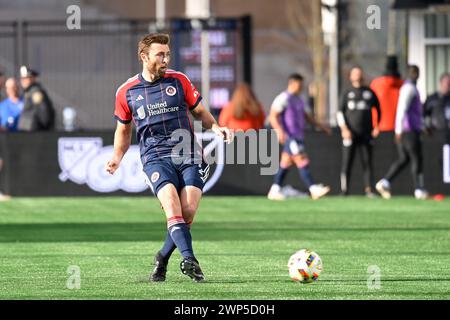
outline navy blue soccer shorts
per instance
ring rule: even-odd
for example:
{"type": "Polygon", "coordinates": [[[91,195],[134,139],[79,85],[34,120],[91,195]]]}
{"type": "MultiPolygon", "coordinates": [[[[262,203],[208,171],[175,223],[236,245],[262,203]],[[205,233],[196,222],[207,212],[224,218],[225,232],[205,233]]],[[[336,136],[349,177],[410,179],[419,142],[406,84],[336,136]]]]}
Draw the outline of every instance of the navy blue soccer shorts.
{"type": "Polygon", "coordinates": [[[179,164],[174,163],[170,157],[169,157],[151,161],[144,166],[144,171],[147,177],[147,183],[150,187],[153,193],[157,195],[160,189],[169,183],[173,184],[179,193],[186,186],[195,186],[202,190],[209,175],[209,166],[204,161],[200,164],[196,164],[193,159],[186,159],[183,163],[179,164]]]}
{"type": "Polygon", "coordinates": [[[294,156],[305,153],[305,149],[303,140],[291,138],[288,138],[285,143],[283,147],[283,152],[287,152],[290,156],[294,156]]]}

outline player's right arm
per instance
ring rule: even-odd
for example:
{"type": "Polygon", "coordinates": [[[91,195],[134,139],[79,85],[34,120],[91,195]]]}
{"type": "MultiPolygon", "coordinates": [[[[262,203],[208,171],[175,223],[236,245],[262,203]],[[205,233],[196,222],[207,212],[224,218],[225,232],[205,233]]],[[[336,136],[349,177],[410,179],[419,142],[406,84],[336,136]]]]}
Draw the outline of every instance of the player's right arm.
{"type": "Polygon", "coordinates": [[[123,157],[129,148],[131,143],[132,129],[132,123],[127,123],[125,124],[117,121],[117,126],[115,131],[114,140],[114,151],[112,159],[107,162],[105,168],[108,173],[113,174],[119,167],[121,161],[123,157]]]}
{"type": "Polygon", "coordinates": [[[348,101],[347,99],[348,95],[348,91],[346,91],[342,97],[341,100],[337,114],[337,123],[341,130],[341,133],[343,140],[351,140],[352,138],[352,134],[347,125],[345,117],[345,113],[347,106],[348,101]]]}
{"type": "Polygon", "coordinates": [[[287,136],[283,129],[283,128],[280,122],[280,117],[287,105],[287,97],[285,93],[282,93],[276,97],[270,109],[269,117],[269,121],[273,129],[276,131],[278,139],[280,144],[284,144],[286,140],[287,136]]]}
{"type": "Polygon", "coordinates": [[[395,142],[398,144],[401,140],[401,136],[403,132],[403,122],[410,105],[416,94],[415,89],[413,84],[407,83],[401,87],[398,101],[397,106],[395,126],[395,142]]]}
{"type": "Polygon", "coordinates": [[[114,137],[114,151],[112,159],[107,162],[105,166],[105,170],[112,175],[119,167],[121,161],[123,157],[127,151],[131,143],[132,127],[132,113],[127,101],[127,85],[123,85],[116,91],[116,97],[114,115],[117,121],[117,124],[114,137]]]}

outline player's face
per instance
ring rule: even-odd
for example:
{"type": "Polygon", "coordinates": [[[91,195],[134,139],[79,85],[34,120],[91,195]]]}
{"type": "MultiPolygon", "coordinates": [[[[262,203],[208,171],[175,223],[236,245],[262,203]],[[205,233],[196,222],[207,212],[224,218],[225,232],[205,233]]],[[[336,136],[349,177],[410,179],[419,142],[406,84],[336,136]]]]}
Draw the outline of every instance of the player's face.
{"type": "Polygon", "coordinates": [[[363,73],[361,69],[359,68],[353,68],[350,73],[350,82],[353,83],[358,83],[360,84],[363,80],[363,73]]]}
{"type": "Polygon", "coordinates": [[[170,50],[168,45],[154,43],[149,47],[147,67],[150,73],[161,78],[167,70],[170,60],[170,50]]]}
{"type": "Polygon", "coordinates": [[[31,77],[24,77],[26,78],[21,78],[20,80],[22,88],[26,89],[27,88],[33,83],[33,78],[31,77]]]}
{"type": "Polygon", "coordinates": [[[5,84],[5,90],[7,94],[8,97],[17,97],[19,92],[17,82],[13,79],[8,79],[5,84]]]}
{"type": "Polygon", "coordinates": [[[302,92],[303,88],[303,81],[300,81],[298,80],[293,79],[289,81],[288,86],[288,91],[292,93],[293,94],[299,94],[302,92]]]}
{"type": "Polygon", "coordinates": [[[450,76],[446,76],[441,80],[440,84],[440,88],[442,93],[445,94],[450,93],[450,76]]]}

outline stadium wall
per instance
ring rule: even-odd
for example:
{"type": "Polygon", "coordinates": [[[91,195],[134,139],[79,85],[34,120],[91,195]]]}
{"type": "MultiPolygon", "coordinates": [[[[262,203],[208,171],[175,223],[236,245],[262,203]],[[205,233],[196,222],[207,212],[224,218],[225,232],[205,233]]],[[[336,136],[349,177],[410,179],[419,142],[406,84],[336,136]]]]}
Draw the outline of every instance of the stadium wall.
{"type": "MultiPolygon", "coordinates": [[[[139,175],[140,171],[136,163],[128,165],[123,176],[111,177],[103,171],[103,166],[112,150],[113,138],[113,131],[91,131],[87,132],[68,133],[60,132],[33,134],[23,133],[1,133],[0,138],[0,156],[4,161],[4,166],[0,176],[0,190],[13,196],[93,196],[102,194],[109,195],[150,195],[151,193],[139,175]],[[139,177],[139,183],[133,184],[131,177],[139,177]]],[[[341,140],[337,131],[331,137],[320,133],[309,131],[306,136],[306,147],[311,159],[312,172],[316,181],[331,186],[333,195],[339,193],[339,178],[341,150],[341,140]]],[[[224,166],[220,177],[207,193],[213,195],[266,195],[274,176],[260,176],[260,168],[268,166],[230,164],[224,166]]],[[[424,154],[425,184],[430,192],[450,195],[450,184],[443,184],[442,163],[442,145],[437,135],[424,137],[424,154]]],[[[374,142],[374,179],[380,179],[397,156],[392,134],[384,133],[374,142]]],[[[393,194],[412,194],[413,190],[410,169],[406,168],[393,183],[393,194]]],[[[354,164],[350,190],[352,194],[363,194],[362,174],[358,156],[354,164]]],[[[306,190],[299,178],[297,170],[291,168],[285,182],[301,190],[306,190]]],[[[136,146],[130,154],[134,153],[138,159],[138,150],[136,146]]],[[[218,169],[213,167],[210,176],[218,169]]]]}

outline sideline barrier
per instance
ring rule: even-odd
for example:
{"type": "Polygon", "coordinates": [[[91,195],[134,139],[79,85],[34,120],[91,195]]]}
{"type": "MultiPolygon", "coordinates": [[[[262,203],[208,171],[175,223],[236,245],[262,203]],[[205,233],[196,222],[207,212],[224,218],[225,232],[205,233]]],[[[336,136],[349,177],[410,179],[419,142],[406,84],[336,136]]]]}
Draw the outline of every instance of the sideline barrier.
{"type": "MultiPolygon", "coordinates": [[[[151,195],[150,189],[146,186],[139,157],[139,148],[133,145],[127,154],[120,172],[112,176],[103,171],[104,164],[111,155],[114,131],[90,131],[69,133],[63,132],[33,133],[0,133],[0,156],[4,161],[4,167],[0,175],[0,190],[13,196],[81,196],[110,195],[151,195]]],[[[255,164],[227,164],[223,166],[212,165],[207,195],[265,195],[270,187],[274,176],[261,175],[261,165],[255,164]]],[[[317,132],[306,133],[306,149],[311,159],[311,168],[314,179],[318,182],[330,185],[332,189],[332,194],[338,194],[340,190],[339,174],[341,161],[341,141],[338,130],[331,137],[317,132]]],[[[443,156],[444,149],[437,135],[424,137],[424,167],[426,188],[432,193],[450,194],[450,184],[444,183],[443,156]]],[[[397,155],[392,133],[384,133],[374,142],[374,176],[375,182],[385,173],[397,155]]],[[[409,166],[397,177],[392,186],[394,195],[401,194],[413,195],[413,187],[409,166]]],[[[351,194],[363,194],[362,174],[359,158],[355,157],[350,190],[351,194]]],[[[292,168],[287,175],[285,184],[289,184],[300,190],[305,190],[296,169],[292,168]]],[[[217,152],[221,144],[213,145],[217,152]]],[[[133,135],[133,144],[137,143],[133,135]]],[[[221,152],[226,153],[224,147],[221,152]]]]}

